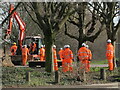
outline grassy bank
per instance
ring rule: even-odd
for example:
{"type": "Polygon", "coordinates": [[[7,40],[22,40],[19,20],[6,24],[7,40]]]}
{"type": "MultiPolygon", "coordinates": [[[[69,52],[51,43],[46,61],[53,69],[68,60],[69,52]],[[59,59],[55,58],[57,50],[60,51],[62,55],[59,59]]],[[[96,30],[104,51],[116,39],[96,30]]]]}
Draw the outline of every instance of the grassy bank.
{"type": "Polygon", "coordinates": [[[77,74],[77,72],[72,73],[71,75],[68,73],[62,73],[60,68],[60,73],[60,83],[56,84],[54,83],[55,79],[54,77],[54,73],[50,74],[50,73],[45,72],[44,68],[32,68],[26,67],[28,68],[19,67],[15,68],[17,67],[3,67],[2,70],[2,81],[3,87],[36,87],[54,85],[52,86],[57,85],[79,85],[92,84],[112,82],[114,81],[115,82],[117,81],[115,80],[116,78],[118,82],[119,77],[117,75],[117,70],[113,71],[115,72],[109,73],[107,70],[107,81],[101,80],[100,79],[100,68],[91,68],[91,73],[90,71],[87,75],[86,73],[87,79],[87,81],[85,82],[81,82],[76,80],[77,74]],[[26,80],[26,72],[30,72],[30,80],[32,81],[28,82],[26,80]],[[113,77],[113,76],[117,76],[118,77],[113,77]]]}

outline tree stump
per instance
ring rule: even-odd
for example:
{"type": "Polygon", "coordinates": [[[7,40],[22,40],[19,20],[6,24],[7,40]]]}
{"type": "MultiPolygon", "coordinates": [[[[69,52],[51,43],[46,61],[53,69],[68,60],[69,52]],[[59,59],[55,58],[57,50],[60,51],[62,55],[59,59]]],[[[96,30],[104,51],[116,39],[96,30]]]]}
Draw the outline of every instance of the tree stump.
{"type": "Polygon", "coordinates": [[[55,83],[59,83],[60,81],[60,76],[59,71],[55,71],[55,83]]]}
{"type": "Polygon", "coordinates": [[[100,79],[105,80],[106,80],[106,73],[105,69],[101,68],[103,69],[100,69],[100,79]]]}

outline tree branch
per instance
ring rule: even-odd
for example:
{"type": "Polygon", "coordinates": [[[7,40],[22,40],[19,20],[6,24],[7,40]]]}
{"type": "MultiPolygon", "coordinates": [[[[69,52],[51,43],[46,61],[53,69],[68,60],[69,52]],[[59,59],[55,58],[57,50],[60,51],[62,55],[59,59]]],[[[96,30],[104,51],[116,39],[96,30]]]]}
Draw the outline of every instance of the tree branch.
{"type": "Polygon", "coordinates": [[[35,23],[39,25],[39,24],[31,15],[27,9],[24,3],[23,4],[25,9],[30,17],[35,23]]]}
{"type": "Polygon", "coordinates": [[[22,2],[19,2],[15,8],[14,8],[10,14],[8,14],[8,16],[2,21],[1,26],[3,26],[3,25],[10,17],[19,6],[22,2]]]}
{"type": "Polygon", "coordinates": [[[71,35],[68,33],[67,32],[67,24],[65,22],[65,35],[69,36],[71,38],[75,38],[73,39],[79,40],[79,38],[75,36],[71,35]]]}
{"type": "Polygon", "coordinates": [[[70,23],[71,23],[76,26],[79,27],[79,23],[78,25],[75,21],[70,20],[66,20],[70,23]]]}
{"type": "Polygon", "coordinates": [[[89,41],[93,43],[95,40],[100,34],[103,30],[103,25],[100,26],[102,27],[100,27],[98,32],[95,33],[95,35],[88,37],[86,35],[85,41],[89,41]]]}

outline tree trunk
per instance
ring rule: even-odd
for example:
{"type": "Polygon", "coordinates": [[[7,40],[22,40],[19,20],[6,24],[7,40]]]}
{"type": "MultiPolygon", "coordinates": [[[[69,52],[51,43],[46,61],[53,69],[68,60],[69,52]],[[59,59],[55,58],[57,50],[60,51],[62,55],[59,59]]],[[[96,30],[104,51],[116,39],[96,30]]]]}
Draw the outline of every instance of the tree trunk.
{"type": "Polygon", "coordinates": [[[45,70],[48,72],[53,72],[54,71],[53,64],[53,58],[52,51],[53,39],[51,35],[45,35],[45,44],[46,48],[45,46],[46,52],[45,51],[46,57],[46,61],[45,70]]]}

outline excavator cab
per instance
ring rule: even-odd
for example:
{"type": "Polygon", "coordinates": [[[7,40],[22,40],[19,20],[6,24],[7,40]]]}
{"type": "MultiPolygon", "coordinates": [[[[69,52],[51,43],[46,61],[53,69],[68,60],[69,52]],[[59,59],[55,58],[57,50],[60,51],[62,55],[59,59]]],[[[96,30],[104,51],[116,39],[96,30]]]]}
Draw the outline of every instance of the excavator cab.
{"type": "MultiPolygon", "coordinates": [[[[43,43],[43,41],[41,37],[42,36],[26,36],[25,41],[24,39],[23,44],[28,46],[29,49],[31,42],[35,42],[36,46],[36,48],[34,54],[30,55],[28,55],[28,61],[32,61],[36,59],[39,59],[39,55],[38,57],[40,47],[43,43]]],[[[13,55],[15,56],[11,56],[11,60],[14,65],[21,65],[22,64],[22,60],[21,62],[22,58],[21,55],[13,55]]]]}
{"type": "Polygon", "coordinates": [[[28,46],[28,48],[30,48],[30,44],[33,42],[35,42],[36,46],[36,48],[33,54],[36,55],[40,54],[39,53],[40,46],[43,44],[43,40],[42,40],[41,36],[26,36],[25,41],[24,43],[23,41],[24,44],[28,46]]]}

